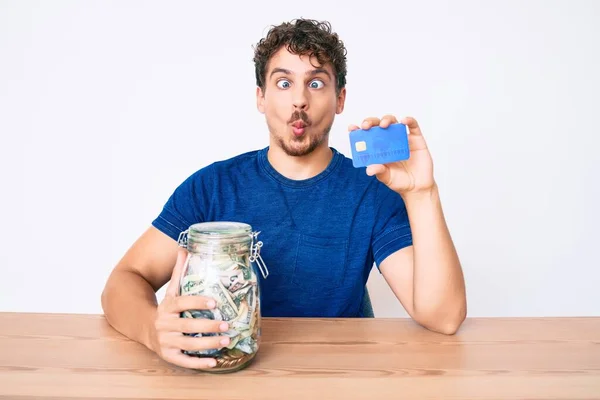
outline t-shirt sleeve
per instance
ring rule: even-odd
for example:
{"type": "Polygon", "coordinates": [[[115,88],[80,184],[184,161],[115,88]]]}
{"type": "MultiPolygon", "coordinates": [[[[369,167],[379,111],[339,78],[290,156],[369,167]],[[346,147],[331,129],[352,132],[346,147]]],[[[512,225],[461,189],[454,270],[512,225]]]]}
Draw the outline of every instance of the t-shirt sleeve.
{"type": "Polygon", "coordinates": [[[400,195],[381,183],[378,188],[377,201],[378,210],[375,216],[375,227],[372,242],[372,249],[375,262],[378,269],[383,261],[390,255],[399,250],[413,244],[412,239],[412,233],[404,201],[400,195]]]}
{"type": "Polygon", "coordinates": [[[152,221],[152,225],[175,240],[178,240],[180,233],[188,229],[190,225],[197,223],[206,221],[206,216],[207,212],[206,205],[211,203],[211,198],[213,194],[213,166],[212,164],[197,171],[184,180],[174,191],[168,199],[158,216],[152,221]]]}

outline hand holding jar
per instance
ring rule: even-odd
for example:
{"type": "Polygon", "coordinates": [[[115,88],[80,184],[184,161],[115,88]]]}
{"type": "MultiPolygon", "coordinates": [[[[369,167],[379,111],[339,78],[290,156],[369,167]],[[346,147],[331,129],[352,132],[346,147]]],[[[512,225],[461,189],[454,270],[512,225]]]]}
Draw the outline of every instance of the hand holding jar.
{"type": "Polygon", "coordinates": [[[194,312],[202,312],[216,308],[216,302],[213,298],[205,296],[179,296],[179,283],[189,254],[185,249],[179,249],[177,260],[171,279],[166,290],[165,297],[158,307],[152,335],[152,350],[166,361],[185,368],[198,369],[212,368],[217,365],[215,359],[192,357],[183,353],[201,351],[206,352],[217,351],[230,343],[229,337],[218,335],[229,330],[228,322],[201,318],[181,318],[181,314],[190,310],[194,312]],[[201,332],[203,336],[196,336],[201,332]]]}

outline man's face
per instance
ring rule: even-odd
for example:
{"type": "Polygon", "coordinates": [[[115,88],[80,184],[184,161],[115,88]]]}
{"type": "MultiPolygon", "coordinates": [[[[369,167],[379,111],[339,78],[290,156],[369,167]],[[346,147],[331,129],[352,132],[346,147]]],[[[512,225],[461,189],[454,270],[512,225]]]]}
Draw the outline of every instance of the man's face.
{"type": "Polygon", "coordinates": [[[321,145],[327,145],[327,140],[335,115],[342,112],[346,93],[345,88],[341,90],[339,96],[336,92],[336,80],[331,65],[319,66],[317,59],[292,54],[283,46],[271,59],[267,67],[264,92],[258,87],[257,92],[257,106],[260,112],[265,114],[273,145],[278,145],[287,154],[291,156],[302,156],[308,154],[321,145]]]}

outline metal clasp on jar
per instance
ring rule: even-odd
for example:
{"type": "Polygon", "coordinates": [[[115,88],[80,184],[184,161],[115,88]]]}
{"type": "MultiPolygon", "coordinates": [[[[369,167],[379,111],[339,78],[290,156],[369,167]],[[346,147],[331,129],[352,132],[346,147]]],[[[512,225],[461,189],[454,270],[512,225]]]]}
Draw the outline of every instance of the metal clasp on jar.
{"type": "Polygon", "coordinates": [[[180,233],[177,241],[179,246],[182,247],[187,248],[188,235],[189,229],[180,233]]]}
{"type": "Polygon", "coordinates": [[[264,261],[260,255],[260,249],[263,245],[262,241],[257,241],[257,238],[261,231],[257,232],[252,232],[251,235],[252,239],[250,251],[250,256],[249,258],[250,262],[256,262],[264,278],[266,279],[269,273],[266,265],[264,261]]]}

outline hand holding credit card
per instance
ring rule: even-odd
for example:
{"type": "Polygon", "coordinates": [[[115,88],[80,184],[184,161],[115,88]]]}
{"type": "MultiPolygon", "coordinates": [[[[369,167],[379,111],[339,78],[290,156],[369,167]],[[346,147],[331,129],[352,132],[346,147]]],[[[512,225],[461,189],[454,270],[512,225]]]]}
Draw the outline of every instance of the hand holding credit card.
{"type": "Polygon", "coordinates": [[[407,127],[401,123],[394,123],[385,128],[378,126],[374,126],[369,129],[359,129],[351,131],[349,134],[353,161],[353,166],[357,168],[364,167],[375,164],[385,164],[409,159],[410,153],[409,149],[407,127]]]}
{"type": "Polygon", "coordinates": [[[404,117],[399,120],[393,115],[386,115],[382,118],[370,117],[364,119],[360,126],[352,124],[348,127],[351,147],[353,164],[355,168],[367,167],[365,173],[370,176],[376,176],[378,180],[401,195],[418,192],[422,193],[434,190],[436,186],[433,174],[433,165],[432,158],[418,122],[413,117],[404,117]]]}

